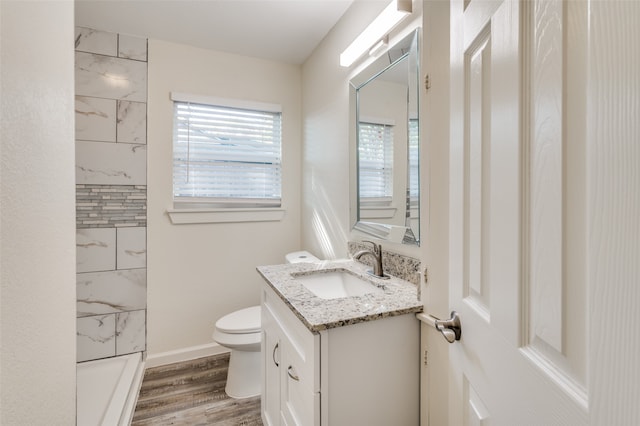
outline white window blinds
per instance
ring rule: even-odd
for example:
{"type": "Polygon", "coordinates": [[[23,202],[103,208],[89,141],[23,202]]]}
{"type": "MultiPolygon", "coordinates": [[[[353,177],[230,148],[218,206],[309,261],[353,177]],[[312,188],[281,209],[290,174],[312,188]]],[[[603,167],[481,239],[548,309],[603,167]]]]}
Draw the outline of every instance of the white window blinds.
{"type": "Polygon", "coordinates": [[[393,194],[393,126],[383,124],[363,122],[359,122],[358,158],[359,170],[359,196],[362,198],[376,199],[379,201],[390,201],[393,194]]]}
{"type": "Polygon", "coordinates": [[[281,205],[281,112],[265,111],[174,100],[174,127],[173,184],[174,203],[203,204],[207,206],[220,207],[252,206],[257,207],[276,207],[281,205]]]}

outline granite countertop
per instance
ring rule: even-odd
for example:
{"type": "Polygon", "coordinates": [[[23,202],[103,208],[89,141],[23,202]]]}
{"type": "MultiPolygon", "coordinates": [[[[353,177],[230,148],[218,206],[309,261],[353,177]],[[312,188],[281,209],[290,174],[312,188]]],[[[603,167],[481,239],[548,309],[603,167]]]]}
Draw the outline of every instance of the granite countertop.
{"type": "Polygon", "coordinates": [[[259,266],[257,270],[276,293],[310,331],[314,332],[392,316],[420,312],[422,311],[422,304],[419,299],[416,285],[404,280],[394,277],[385,280],[376,278],[366,273],[369,267],[358,262],[350,260],[325,261],[316,263],[305,263],[259,266]],[[304,275],[335,271],[345,270],[382,288],[384,292],[332,299],[323,299],[316,296],[295,278],[304,275]]]}

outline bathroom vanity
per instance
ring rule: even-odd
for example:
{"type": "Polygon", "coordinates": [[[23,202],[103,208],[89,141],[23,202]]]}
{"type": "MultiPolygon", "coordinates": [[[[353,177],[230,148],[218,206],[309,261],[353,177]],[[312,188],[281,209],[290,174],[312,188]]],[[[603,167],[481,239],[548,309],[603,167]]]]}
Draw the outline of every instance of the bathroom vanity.
{"type": "Polygon", "coordinates": [[[419,423],[419,325],[414,314],[423,308],[417,297],[416,285],[396,278],[385,280],[367,276],[365,266],[353,261],[329,261],[313,264],[292,264],[257,267],[265,282],[262,288],[262,346],[263,368],[262,417],[265,425],[333,426],[363,424],[370,425],[415,425],[419,423]],[[338,292],[319,289],[324,283],[342,288],[338,292]],[[356,288],[351,281],[361,286],[356,288]]]}

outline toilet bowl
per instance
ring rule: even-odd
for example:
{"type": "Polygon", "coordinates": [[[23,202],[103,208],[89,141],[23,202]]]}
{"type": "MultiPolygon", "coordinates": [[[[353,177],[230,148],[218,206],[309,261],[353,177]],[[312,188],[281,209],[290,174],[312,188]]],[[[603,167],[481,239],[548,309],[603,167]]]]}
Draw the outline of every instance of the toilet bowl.
{"type": "MultiPolygon", "coordinates": [[[[246,398],[260,395],[261,389],[261,306],[252,306],[225,315],[216,322],[213,334],[213,340],[220,345],[230,349],[230,357],[225,391],[231,398],[246,398]]],[[[305,251],[286,254],[286,263],[319,262],[318,258],[305,251]]]]}
{"type": "Polygon", "coordinates": [[[228,370],[227,381],[225,388],[226,394],[233,398],[246,398],[260,395],[260,380],[261,310],[260,306],[254,306],[233,312],[221,318],[216,322],[213,336],[213,340],[222,346],[229,348],[231,351],[228,370]]]}

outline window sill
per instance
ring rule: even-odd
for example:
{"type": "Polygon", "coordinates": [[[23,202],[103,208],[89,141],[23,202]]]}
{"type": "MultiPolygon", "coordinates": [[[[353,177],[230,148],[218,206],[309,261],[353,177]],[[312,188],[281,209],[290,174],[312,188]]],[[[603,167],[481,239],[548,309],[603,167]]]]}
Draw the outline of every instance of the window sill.
{"type": "Polygon", "coordinates": [[[173,225],[191,224],[222,223],[258,222],[275,221],[279,221],[283,219],[285,214],[285,210],[280,208],[237,208],[233,209],[167,209],[167,213],[173,225]]]}
{"type": "Polygon", "coordinates": [[[367,206],[365,207],[361,206],[360,211],[360,219],[383,219],[392,218],[396,215],[397,208],[393,207],[377,207],[367,206]]]}

